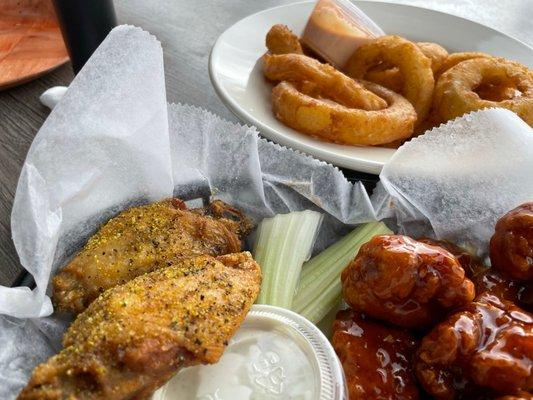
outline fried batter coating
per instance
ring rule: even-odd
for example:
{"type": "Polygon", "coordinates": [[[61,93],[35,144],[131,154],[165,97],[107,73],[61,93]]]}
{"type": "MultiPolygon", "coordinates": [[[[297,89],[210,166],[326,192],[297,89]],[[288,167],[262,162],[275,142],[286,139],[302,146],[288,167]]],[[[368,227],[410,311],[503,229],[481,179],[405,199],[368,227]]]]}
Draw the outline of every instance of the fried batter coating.
{"type": "Polygon", "coordinates": [[[331,142],[350,145],[379,145],[407,139],[412,135],[416,114],[411,104],[403,97],[385,88],[370,82],[360,82],[365,88],[384,99],[388,105],[384,110],[370,111],[348,107],[321,96],[313,97],[305,92],[306,87],[299,83],[283,81],[273,88],[272,95],[273,110],[276,118],[288,126],[300,132],[331,142]]]}
{"type": "Polygon", "coordinates": [[[275,24],[269,31],[266,36],[266,46],[271,54],[303,54],[303,52],[299,39],[286,25],[280,24],[275,24]]]}
{"type": "Polygon", "coordinates": [[[532,127],[533,125],[533,75],[527,67],[518,63],[501,58],[487,58],[481,57],[463,61],[446,71],[439,77],[435,86],[432,109],[433,117],[442,122],[447,121],[479,109],[498,107],[508,109],[514,112],[532,127]],[[522,94],[513,96],[513,98],[496,101],[480,98],[475,89],[483,85],[513,87],[522,94]]]}
{"type": "Polygon", "coordinates": [[[533,387],[533,316],[517,307],[513,303],[501,300],[491,294],[484,294],[475,302],[469,304],[461,311],[454,314],[434,328],[422,341],[415,359],[415,370],[420,383],[427,392],[437,399],[472,399],[482,395],[493,396],[517,393],[521,390],[530,391],[533,387]]]}
{"type": "MultiPolygon", "coordinates": [[[[404,83],[402,75],[398,67],[394,67],[387,63],[383,62],[368,70],[364,77],[367,80],[381,85],[398,93],[402,92],[403,83],[404,83]]],[[[429,58],[431,62],[431,68],[434,74],[439,70],[448,57],[448,52],[441,46],[435,43],[427,42],[418,42],[417,45],[425,56],[429,58]]]]}
{"type": "Polygon", "coordinates": [[[529,202],[521,205],[510,211],[498,220],[495,228],[495,232],[490,241],[490,258],[493,266],[512,278],[522,280],[529,281],[533,281],[533,202],[529,202]]]}
{"type": "Polygon", "coordinates": [[[500,101],[513,99],[521,96],[523,94],[518,90],[517,86],[511,83],[485,83],[487,84],[482,84],[474,89],[474,91],[481,99],[498,102],[500,101]]]}
{"type": "Polygon", "coordinates": [[[403,81],[401,73],[398,67],[390,67],[387,63],[382,63],[368,70],[364,77],[364,79],[374,83],[376,83],[389,89],[395,91],[393,92],[399,93],[402,91],[403,81]]]}
{"type": "Polygon", "coordinates": [[[468,60],[480,58],[491,58],[492,56],[488,54],[480,52],[461,52],[449,54],[442,64],[437,72],[436,71],[435,77],[438,78],[442,74],[461,62],[468,60]]]}
{"type": "Polygon", "coordinates": [[[363,318],[355,312],[346,310],[339,312],[333,326],[333,332],[332,343],[342,363],[347,382],[350,400],[367,399],[394,400],[402,400],[419,399],[419,394],[411,364],[411,358],[415,351],[416,341],[414,337],[406,331],[400,329],[387,327],[378,323],[363,318]]]}
{"type": "Polygon", "coordinates": [[[465,272],[455,257],[443,248],[426,244],[401,235],[383,235],[375,237],[362,246],[354,261],[346,267],[342,274],[343,290],[345,300],[353,308],[375,318],[403,327],[416,328],[423,328],[436,321],[445,311],[455,308],[473,300],[475,295],[473,283],[465,277],[465,272]]]}
{"type": "Polygon", "coordinates": [[[359,47],[350,58],[345,67],[346,74],[352,78],[365,79],[366,72],[384,62],[387,66],[399,68],[403,82],[401,93],[414,105],[418,117],[417,124],[421,123],[426,117],[430,108],[435,83],[430,60],[416,44],[398,36],[382,36],[359,47]]]}
{"type": "Polygon", "coordinates": [[[446,59],[448,58],[449,54],[445,48],[440,45],[436,43],[430,42],[416,42],[417,46],[419,47],[426,57],[428,57],[431,61],[431,68],[434,73],[438,71],[442,66],[446,59]]]}
{"type": "Polygon", "coordinates": [[[264,65],[264,74],[267,79],[276,82],[284,81],[295,82],[313,82],[321,91],[323,96],[335,102],[351,108],[355,108],[365,110],[381,110],[387,108],[387,101],[367,88],[360,82],[352,79],[345,75],[328,64],[324,64],[308,56],[295,54],[271,55],[268,54],[263,57],[264,65]]]}
{"type": "Polygon", "coordinates": [[[241,251],[241,236],[247,233],[250,227],[249,222],[240,212],[220,201],[215,201],[205,208],[188,210],[184,202],[178,199],[169,199],[152,204],[128,209],[110,220],[93,236],[89,240],[82,250],[56,276],[53,281],[53,301],[59,310],[80,313],[101,293],[107,289],[126,282],[138,276],[165,266],[168,260],[177,256],[208,254],[214,256],[241,251]]]}
{"type": "Polygon", "coordinates": [[[34,370],[32,378],[19,396],[19,400],[39,399],[43,400],[62,399],[91,400],[148,399],[153,392],[182,368],[193,365],[216,363],[221,356],[228,341],[239,327],[259,292],[261,277],[260,268],[248,252],[225,255],[215,258],[206,255],[189,258],[175,258],[170,266],[141,276],[125,284],[108,290],[97,299],[75,320],[63,338],[64,349],[34,370]]]}

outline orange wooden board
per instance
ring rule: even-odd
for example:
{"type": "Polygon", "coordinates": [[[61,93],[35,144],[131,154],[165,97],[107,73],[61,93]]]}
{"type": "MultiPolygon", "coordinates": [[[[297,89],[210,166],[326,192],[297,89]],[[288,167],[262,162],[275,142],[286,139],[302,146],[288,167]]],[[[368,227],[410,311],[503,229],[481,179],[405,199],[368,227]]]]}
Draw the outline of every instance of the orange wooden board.
{"type": "Polygon", "coordinates": [[[63,64],[68,61],[68,56],[54,12],[51,0],[0,0],[0,90],[31,80],[63,64]]]}

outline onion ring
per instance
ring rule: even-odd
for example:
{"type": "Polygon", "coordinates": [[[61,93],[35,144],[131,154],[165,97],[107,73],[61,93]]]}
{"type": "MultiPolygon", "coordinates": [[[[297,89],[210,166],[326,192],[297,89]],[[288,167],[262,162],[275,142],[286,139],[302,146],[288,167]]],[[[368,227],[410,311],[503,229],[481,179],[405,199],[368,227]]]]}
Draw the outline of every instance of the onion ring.
{"type": "Polygon", "coordinates": [[[410,137],[413,131],[416,118],[416,113],[411,103],[400,95],[376,84],[368,82],[362,82],[365,87],[387,101],[388,107],[382,110],[368,111],[349,107],[332,101],[328,99],[315,98],[304,92],[306,90],[302,84],[284,81],[273,88],[272,95],[273,108],[276,118],[288,126],[300,132],[328,141],[342,144],[355,145],[379,145],[410,137]]]}
{"type": "Polygon", "coordinates": [[[402,91],[403,81],[402,76],[399,68],[380,64],[376,67],[372,68],[365,74],[364,79],[378,84],[385,87],[398,93],[402,91]]]}
{"type": "Polygon", "coordinates": [[[289,54],[273,55],[267,54],[263,56],[264,64],[264,73],[267,79],[274,81],[309,81],[317,85],[326,97],[352,108],[359,108],[365,110],[379,110],[387,107],[387,102],[372,92],[366,89],[360,84],[354,80],[348,77],[328,64],[323,64],[316,60],[304,55],[296,54],[289,54]]]}
{"type": "Polygon", "coordinates": [[[484,108],[495,107],[505,108],[515,112],[529,125],[533,127],[533,74],[527,67],[515,62],[499,58],[486,58],[482,57],[463,61],[459,63],[441,75],[437,82],[433,104],[434,115],[438,121],[446,121],[460,116],[468,112],[484,108]],[[515,87],[522,94],[511,99],[499,101],[493,101],[480,98],[475,89],[484,84],[489,84],[515,87]]]}
{"type": "Polygon", "coordinates": [[[445,72],[459,63],[470,59],[483,58],[491,58],[492,56],[488,54],[480,52],[461,52],[457,53],[453,53],[448,56],[441,65],[436,74],[436,79],[445,72]]]}
{"type": "Polygon", "coordinates": [[[492,84],[482,84],[475,89],[475,91],[481,99],[493,101],[498,101],[507,100],[515,98],[520,97],[522,94],[515,85],[496,84],[492,84]]]}
{"type": "Polygon", "coordinates": [[[351,57],[345,68],[348,75],[355,78],[363,78],[370,68],[384,62],[392,66],[398,67],[404,81],[401,92],[413,105],[418,115],[417,123],[421,123],[426,117],[429,111],[434,87],[434,79],[430,59],[424,55],[421,49],[415,44],[398,36],[383,36],[359,47],[351,57]]]}
{"type": "Polygon", "coordinates": [[[421,50],[425,56],[431,60],[431,68],[434,73],[439,70],[444,62],[448,58],[449,54],[445,48],[440,45],[436,43],[428,42],[417,42],[416,44],[421,50]]]}
{"type": "Polygon", "coordinates": [[[266,36],[266,46],[270,53],[275,54],[288,54],[292,53],[297,54],[303,54],[303,52],[299,39],[286,25],[280,24],[275,24],[269,31],[266,36]]]}
{"type": "MultiPolygon", "coordinates": [[[[379,84],[396,92],[401,92],[403,83],[402,75],[399,68],[390,66],[385,63],[382,63],[377,66],[372,68],[365,74],[364,79],[379,84]]],[[[427,42],[418,42],[417,45],[427,58],[428,57],[431,61],[431,68],[434,74],[438,71],[448,56],[448,52],[441,46],[435,43],[427,42]]]]}

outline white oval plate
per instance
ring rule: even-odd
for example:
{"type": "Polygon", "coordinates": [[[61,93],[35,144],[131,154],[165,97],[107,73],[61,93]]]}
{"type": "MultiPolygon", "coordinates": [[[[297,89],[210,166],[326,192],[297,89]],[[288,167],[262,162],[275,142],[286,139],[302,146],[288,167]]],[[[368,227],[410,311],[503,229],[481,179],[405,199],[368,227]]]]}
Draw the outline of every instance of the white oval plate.
{"type": "MultiPolygon", "coordinates": [[[[216,42],[212,50],[209,63],[210,78],[217,93],[226,106],[240,119],[246,123],[257,126],[264,137],[281,144],[307,153],[336,165],[347,168],[370,173],[379,173],[384,165],[394,153],[394,149],[376,147],[348,146],[324,142],[300,133],[288,127],[276,120],[272,112],[270,98],[272,86],[264,80],[258,60],[266,50],[264,43],[266,34],[273,25],[278,23],[287,24],[296,34],[301,34],[315,2],[306,1],[265,10],[249,16],[237,22],[223,33],[216,42]]],[[[439,43],[450,51],[480,51],[508,58],[533,66],[533,49],[521,42],[493,29],[465,19],[440,12],[411,6],[381,2],[356,1],[355,3],[385,31],[403,36],[418,41],[430,41],[439,43]]]]}

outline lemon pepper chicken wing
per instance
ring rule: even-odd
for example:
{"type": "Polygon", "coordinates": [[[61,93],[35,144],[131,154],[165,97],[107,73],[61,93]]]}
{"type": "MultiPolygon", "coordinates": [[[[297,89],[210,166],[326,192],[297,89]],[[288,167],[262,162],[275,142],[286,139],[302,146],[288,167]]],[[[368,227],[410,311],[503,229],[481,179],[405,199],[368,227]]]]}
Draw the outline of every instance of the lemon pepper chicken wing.
{"type": "Polygon", "coordinates": [[[88,242],[85,246],[74,258],[54,279],[53,301],[61,311],[81,312],[103,291],[116,285],[124,283],[142,274],[167,266],[168,259],[173,257],[206,254],[214,256],[241,251],[241,237],[247,233],[250,227],[248,220],[238,211],[220,201],[215,201],[205,208],[188,210],[184,202],[178,199],[169,199],[145,206],[130,208],[108,221],[88,242]]]}
{"type": "Polygon", "coordinates": [[[214,363],[218,361],[228,341],[238,328],[258,294],[261,280],[260,268],[248,252],[225,255],[215,258],[208,256],[174,259],[171,266],[143,275],[123,285],[117,286],[105,292],[78,316],[63,338],[64,349],[34,370],[31,380],[19,396],[19,400],[38,399],[42,400],[63,399],[89,400],[148,399],[151,394],[181,368],[192,365],[214,363]]]}

